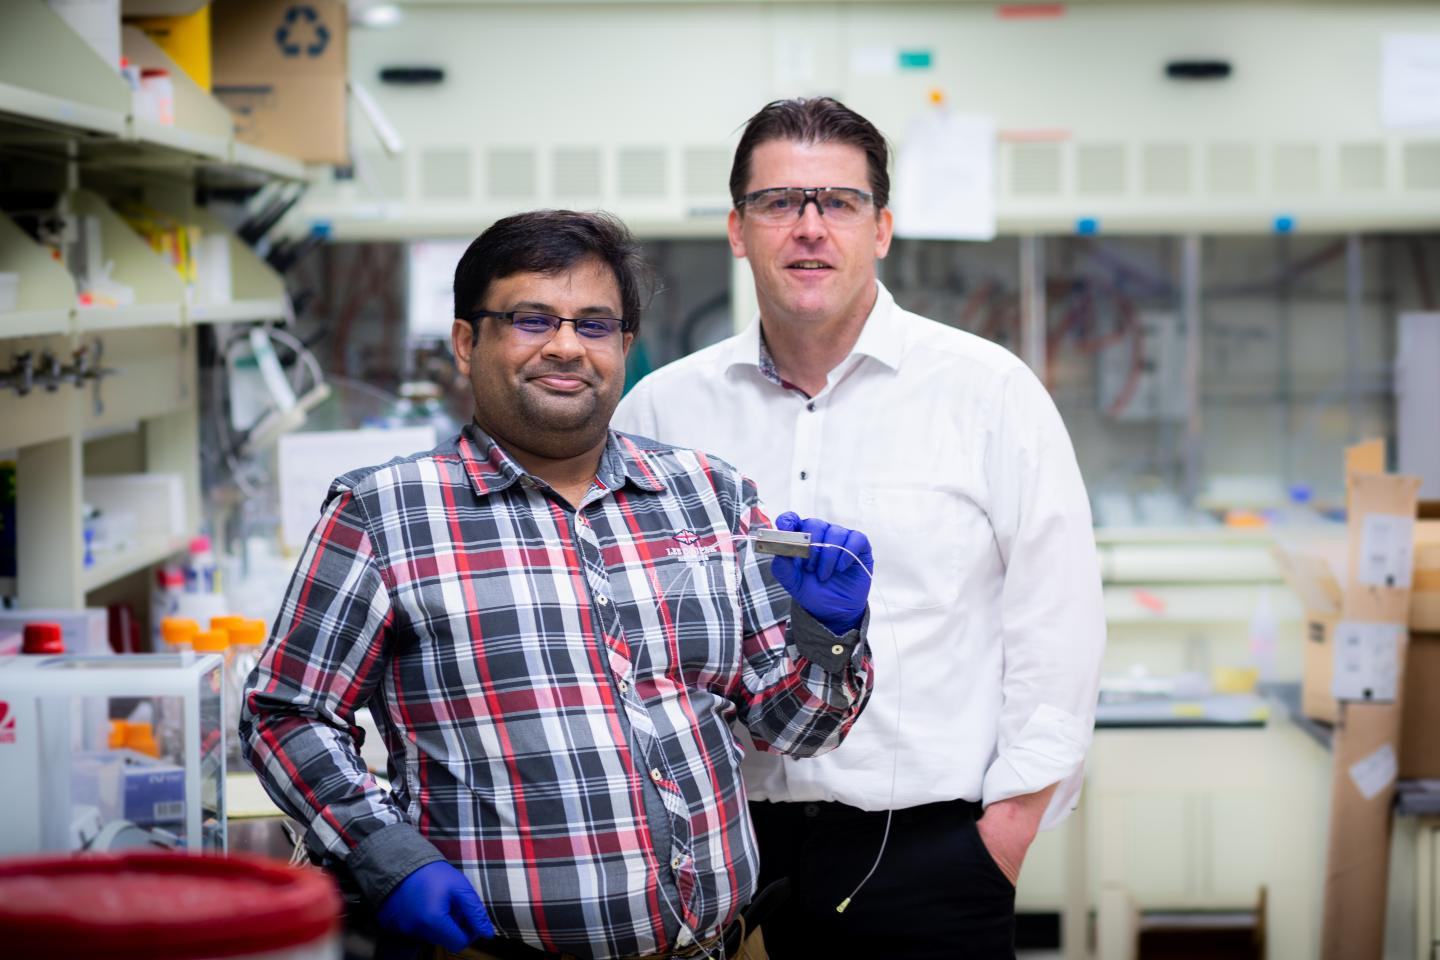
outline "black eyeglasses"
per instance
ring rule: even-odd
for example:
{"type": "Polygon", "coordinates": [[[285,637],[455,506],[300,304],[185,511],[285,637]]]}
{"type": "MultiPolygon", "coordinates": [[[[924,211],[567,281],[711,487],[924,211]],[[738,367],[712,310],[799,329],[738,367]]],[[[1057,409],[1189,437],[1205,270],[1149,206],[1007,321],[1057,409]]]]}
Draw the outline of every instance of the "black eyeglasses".
{"type": "Polygon", "coordinates": [[[584,339],[598,341],[612,338],[619,332],[628,332],[634,328],[634,324],[621,319],[604,317],[567,318],[531,311],[500,311],[479,310],[471,313],[465,318],[475,326],[482,317],[490,317],[509,322],[512,331],[527,341],[547,341],[553,337],[564,323],[571,323],[577,335],[584,339]]]}
{"type": "Polygon", "coordinates": [[[760,190],[744,195],[736,205],[743,208],[746,215],[767,224],[787,224],[800,219],[807,204],[813,202],[821,216],[828,222],[838,225],[846,225],[858,222],[875,209],[873,195],[865,191],[847,187],[777,187],[760,190]]]}

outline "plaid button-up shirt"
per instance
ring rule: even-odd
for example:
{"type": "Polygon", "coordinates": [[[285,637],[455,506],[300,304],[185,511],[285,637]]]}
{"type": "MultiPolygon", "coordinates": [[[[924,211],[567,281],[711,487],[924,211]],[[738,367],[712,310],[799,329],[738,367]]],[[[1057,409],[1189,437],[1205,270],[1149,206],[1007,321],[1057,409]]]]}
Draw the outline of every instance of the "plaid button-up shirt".
{"type": "Polygon", "coordinates": [[[415,867],[444,856],[473,882],[500,933],[546,949],[615,958],[666,950],[705,936],[729,921],[754,892],[757,863],[731,720],[743,722],[760,749],[812,756],[837,747],[869,696],[872,673],[863,628],[838,638],[797,607],[791,624],[789,599],[743,537],[765,521],[753,485],[723,461],[612,432],[595,481],[577,508],[572,508],[473,425],[438,449],[338,478],[300,560],[266,649],[247,686],[239,731],[248,757],[277,804],[308,826],[311,850],[346,867],[368,899],[378,904],[415,867]],[[369,704],[390,751],[387,789],[360,762],[354,712],[369,704]]]}

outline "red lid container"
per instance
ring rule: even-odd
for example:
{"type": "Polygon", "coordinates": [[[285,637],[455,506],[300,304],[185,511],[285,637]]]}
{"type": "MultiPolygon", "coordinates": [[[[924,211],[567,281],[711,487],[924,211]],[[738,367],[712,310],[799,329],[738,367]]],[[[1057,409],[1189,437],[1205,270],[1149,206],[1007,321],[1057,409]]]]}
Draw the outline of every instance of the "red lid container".
{"type": "Polygon", "coordinates": [[[0,940],[6,956],[50,958],[54,960],[186,960],[279,954],[321,945],[338,932],[341,903],[330,879],[324,873],[246,856],[204,856],[162,853],[135,854],[0,861],[0,940]]]}
{"type": "Polygon", "coordinates": [[[61,654],[65,652],[61,625],[44,621],[24,625],[22,654],[61,654]]]}

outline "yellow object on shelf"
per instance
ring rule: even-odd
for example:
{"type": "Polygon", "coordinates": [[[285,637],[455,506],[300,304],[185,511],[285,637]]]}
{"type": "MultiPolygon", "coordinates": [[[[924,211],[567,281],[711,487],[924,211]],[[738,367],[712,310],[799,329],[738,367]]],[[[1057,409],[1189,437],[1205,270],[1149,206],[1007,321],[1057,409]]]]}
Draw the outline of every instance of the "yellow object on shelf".
{"type": "Polygon", "coordinates": [[[1212,670],[1212,685],[1214,692],[1221,694],[1249,694],[1254,692],[1259,676],[1258,667],[1217,667],[1212,670]]]}
{"type": "MultiPolygon", "coordinates": [[[[245,618],[237,615],[223,615],[210,618],[210,630],[223,630],[230,636],[247,622],[245,618]]],[[[234,637],[229,637],[233,641],[234,637]]]]}
{"type": "Polygon", "coordinates": [[[208,5],[186,15],[131,18],[126,20],[140,29],[176,63],[196,85],[207,92],[211,91],[211,45],[210,10],[208,5]]]}

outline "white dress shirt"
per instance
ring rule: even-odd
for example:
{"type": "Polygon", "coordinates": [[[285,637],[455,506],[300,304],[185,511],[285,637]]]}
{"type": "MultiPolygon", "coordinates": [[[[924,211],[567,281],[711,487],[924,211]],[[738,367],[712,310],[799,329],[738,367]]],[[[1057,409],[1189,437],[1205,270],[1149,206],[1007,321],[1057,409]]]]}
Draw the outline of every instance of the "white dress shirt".
{"type": "Polygon", "coordinates": [[[751,750],[744,763],[750,799],[840,802],[871,811],[957,799],[989,803],[1059,784],[1041,826],[1057,824],[1078,802],[1084,757],[1091,740],[1105,630],[1100,578],[1088,501],[1068,434],[1048,393],[1025,364],[997,344],[902,310],[880,285],[877,300],[852,351],[812,399],[780,382],[762,342],[758,316],[742,333],[651,373],[624,398],[613,420],[614,428],[718,455],[756,481],[770,518],[787,509],[862,530],[872,541],[875,565],[870,634],[877,683],[870,703],[841,747],[823,757],[797,761],[751,750]]]}

